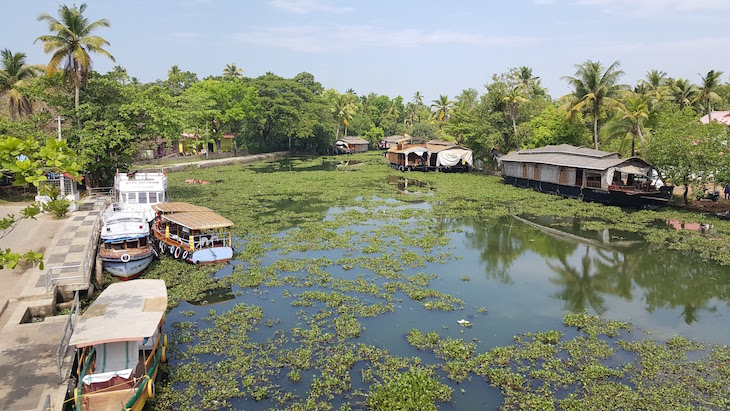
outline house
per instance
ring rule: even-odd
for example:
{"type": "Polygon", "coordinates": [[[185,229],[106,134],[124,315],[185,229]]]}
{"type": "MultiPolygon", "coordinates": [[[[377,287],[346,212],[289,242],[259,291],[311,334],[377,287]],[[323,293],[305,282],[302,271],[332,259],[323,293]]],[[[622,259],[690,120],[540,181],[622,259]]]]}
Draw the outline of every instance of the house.
{"type": "Polygon", "coordinates": [[[70,202],[69,211],[76,211],[77,207],[77,203],[80,199],[80,195],[77,188],[77,183],[69,173],[60,173],[53,172],[46,174],[46,181],[39,184],[35,201],[39,203],[44,204],[52,200],[50,194],[43,189],[47,187],[58,188],[58,195],[57,199],[65,199],[70,202]]]}
{"type": "Polygon", "coordinates": [[[501,157],[502,175],[506,183],[521,187],[531,188],[538,191],[615,205],[642,207],[640,208],[665,206],[671,198],[673,187],[665,185],[658,171],[643,159],[633,157],[624,159],[617,153],[613,153],[565,144],[555,146],[551,145],[539,148],[515,151],[501,157]]]}
{"type": "MultiPolygon", "coordinates": [[[[712,121],[716,121],[723,124],[730,125],[730,110],[726,111],[712,111],[711,114],[712,121]]],[[[704,124],[708,124],[710,121],[710,116],[709,114],[700,118],[700,121],[704,124]]]]}
{"type": "Polygon", "coordinates": [[[355,153],[366,152],[369,144],[367,140],[354,136],[349,137],[343,137],[335,141],[333,145],[333,150],[335,154],[351,154],[355,153]]]}

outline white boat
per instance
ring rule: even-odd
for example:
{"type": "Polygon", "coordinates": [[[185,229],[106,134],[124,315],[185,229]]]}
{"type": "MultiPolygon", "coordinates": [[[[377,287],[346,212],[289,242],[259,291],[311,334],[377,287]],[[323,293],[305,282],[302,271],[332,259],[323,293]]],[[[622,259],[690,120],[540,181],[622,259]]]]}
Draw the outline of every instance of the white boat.
{"type": "Polygon", "coordinates": [[[101,231],[101,243],[99,253],[102,263],[103,269],[113,275],[124,280],[128,280],[138,277],[141,273],[152,261],[156,253],[149,237],[150,230],[149,225],[142,211],[133,209],[123,203],[112,203],[103,214],[103,223],[101,231]]]}
{"type": "Polygon", "coordinates": [[[127,410],[141,411],[146,403],[154,394],[154,382],[161,362],[166,362],[167,339],[161,330],[167,305],[167,292],[164,280],[144,280],[112,284],[104,290],[80,318],[69,343],[76,347],[78,366],[73,372],[77,382],[73,392],[74,411],[127,410]]]}
{"type": "Polygon", "coordinates": [[[169,201],[169,198],[166,174],[162,171],[144,171],[146,172],[124,173],[117,172],[114,181],[114,201],[123,204],[131,210],[142,212],[147,222],[151,222],[155,217],[155,213],[150,206],[169,201]]]}

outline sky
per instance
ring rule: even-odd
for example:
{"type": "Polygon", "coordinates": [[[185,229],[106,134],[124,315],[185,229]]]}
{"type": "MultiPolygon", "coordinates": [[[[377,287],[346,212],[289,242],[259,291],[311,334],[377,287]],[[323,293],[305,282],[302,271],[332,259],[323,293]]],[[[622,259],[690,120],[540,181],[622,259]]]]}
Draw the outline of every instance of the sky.
{"type": "MultiPolygon", "coordinates": [[[[197,73],[198,78],[221,74],[226,64],[235,63],[250,78],[269,72],[288,78],[306,70],[325,87],[343,92],[352,87],[359,96],[373,92],[410,101],[416,91],[422,92],[426,103],[444,94],[453,98],[466,88],[475,88],[481,95],[493,75],[518,66],[530,66],[554,99],[571,91],[561,77],[574,74],[576,64],[596,59],[607,66],[618,59],[625,74],[621,82],[633,85],[651,69],[661,69],[676,78],[687,78],[696,83],[711,69],[723,71],[722,82],[727,82],[730,74],[730,0],[571,0],[431,1],[239,0],[87,0],[86,16],[92,21],[106,17],[112,26],[95,32],[111,42],[107,49],[117,59],[115,63],[100,55],[92,56],[95,70],[103,73],[120,64],[143,83],[166,78],[171,65],[197,73]]],[[[36,20],[43,11],[57,17],[58,0],[28,0],[7,2],[0,17],[0,49],[26,53],[30,64],[46,64],[50,58],[35,39],[48,32],[47,23],[36,20]]]]}

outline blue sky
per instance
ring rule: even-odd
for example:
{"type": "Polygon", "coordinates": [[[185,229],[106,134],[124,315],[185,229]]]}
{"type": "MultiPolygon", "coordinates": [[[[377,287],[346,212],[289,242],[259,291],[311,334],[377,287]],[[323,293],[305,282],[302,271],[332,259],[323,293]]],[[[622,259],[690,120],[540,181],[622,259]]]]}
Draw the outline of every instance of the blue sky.
{"type": "MultiPolygon", "coordinates": [[[[671,76],[700,82],[699,74],[712,69],[723,71],[722,81],[727,83],[730,72],[730,0],[600,0],[400,1],[269,0],[255,1],[191,0],[111,1],[89,0],[86,14],[90,20],[109,18],[112,27],[97,32],[112,43],[108,49],[129,74],[145,82],[166,78],[168,69],[174,64],[197,73],[199,78],[222,73],[225,64],[234,63],[243,68],[245,76],[254,77],[269,71],[288,78],[307,70],[326,87],[343,91],[352,87],[359,95],[372,92],[411,99],[415,91],[422,91],[427,102],[447,93],[452,98],[466,88],[476,88],[481,94],[492,75],[520,65],[530,66],[555,99],[569,91],[561,76],[574,74],[574,65],[592,59],[608,64],[618,59],[626,73],[623,82],[633,84],[652,68],[662,69],[671,76]]],[[[41,11],[57,16],[58,0],[33,0],[6,3],[0,16],[0,47],[27,53],[30,64],[46,63],[49,57],[43,53],[40,43],[32,44],[39,35],[47,33],[47,25],[36,20],[41,11]]],[[[96,70],[106,72],[116,64],[98,55],[94,59],[96,70]]]]}

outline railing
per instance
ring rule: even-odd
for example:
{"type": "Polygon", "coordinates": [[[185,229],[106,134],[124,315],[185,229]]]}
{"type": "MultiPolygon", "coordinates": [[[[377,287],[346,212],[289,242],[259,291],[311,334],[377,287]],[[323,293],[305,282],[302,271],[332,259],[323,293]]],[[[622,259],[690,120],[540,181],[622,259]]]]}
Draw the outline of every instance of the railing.
{"type": "Polygon", "coordinates": [[[68,283],[67,280],[76,280],[80,278],[84,281],[81,283],[86,283],[86,277],[87,273],[90,273],[90,265],[93,257],[95,256],[96,252],[97,239],[99,238],[99,226],[103,212],[100,212],[95,219],[93,224],[89,241],[87,245],[87,251],[83,263],[79,264],[52,267],[47,270],[45,275],[46,281],[46,292],[50,292],[54,285],[61,281],[69,285],[78,284],[74,282],[68,283]],[[60,273],[65,269],[81,269],[83,274],[75,276],[68,276],[60,277],[60,273]]]}
{"type": "Polygon", "coordinates": [[[75,293],[74,299],[67,319],[64,328],[64,332],[56,353],[58,369],[59,383],[63,382],[64,379],[62,374],[63,364],[69,345],[70,340],[78,320],[80,306],[79,301],[79,293],[77,289],[75,293]]]}
{"type": "Polygon", "coordinates": [[[44,403],[41,409],[41,411],[52,411],[51,403],[51,399],[50,395],[51,394],[47,395],[44,403]]]}
{"type": "Polygon", "coordinates": [[[111,195],[113,191],[113,187],[98,187],[88,188],[87,186],[87,195],[92,196],[109,196],[111,195]]]}
{"type": "MultiPolygon", "coordinates": [[[[214,247],[216,243],[222,243],[222,246],[232,246],[231,233],[211,233],[209,234],[201,234],[193,236],[193,251],[205,248],[214,247]]],[[[168,238],[181,244],[185,248],[191,248],[190,240],[190,236],[181,236],[171,233],[168,238]]],[[[156,225],[152,229],[162,237],[165,237],[165,231],[161,229],[156,225]]]]}

